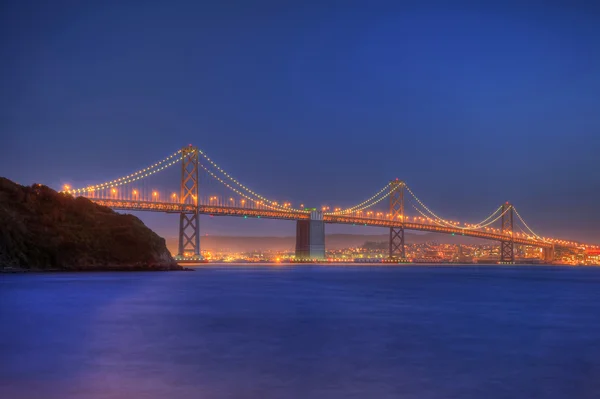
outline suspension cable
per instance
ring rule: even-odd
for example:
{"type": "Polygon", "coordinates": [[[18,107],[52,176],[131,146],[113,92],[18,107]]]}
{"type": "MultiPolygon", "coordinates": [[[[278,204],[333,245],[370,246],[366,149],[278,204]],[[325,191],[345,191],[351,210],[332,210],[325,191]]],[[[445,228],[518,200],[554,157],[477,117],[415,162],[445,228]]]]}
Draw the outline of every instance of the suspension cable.
{"type": "MultiPolygon", "coordinates": [[[[199,163],[199,164],[204,170],[221,183],[234,192],[243,197],[259,205],[262,203],[240,191],[226,182],[207,168],[203,164],[199,163]]],[[[263,204],[267,207],[274,210],[281,211],[289,212],[293,211],[298,212],[306,212],[308,211],[299,210],[291,208],[287,208],[277,205],[263,204]]]]}
{"type": "Polygon", "coordinates": [[[92,192],[98,190],[120,186],[138,180],[142,179],[165,169],[181,161],[181,159],[177,158],[170,162],[168,162],[182,152],[179,150],[162,160],[154,164],[123,177],[110,181],[105,182],[97,185],[93,185],[83,188],[65,190],[64,193],[71,194],[75,194],[92,192]]]}
{"type": "Polygon", "coordinates": [[[548,241],[541,237],[532,230],[523,219],[515,207],[513,205],[513,208],[518,218],[523,224],[534,236],[543,241],[548,241]]]}
{"type": "MultiPolygon", "coordinates": [[[[450,227],[457,227],[457,226],[449,222],[442,218],[437,215],[426,206],[412,191],[407,185],[404,185],[413,198],[429,213],[437,219],[446,224],[450,227]]],[[[482,221],[474,225],[474,228],[484,227],[489,225],[491,223],[483,224],[488,220],[494,216],[502,207],[501,205],[500,207],[482,221]]],[[[458,227],[464,230],[469,228],[464,228],[458,227]]],[[[494,221],[498,219],[497,217],[494,221]]]]}
{"type": "MultiPolygon", "coordinates": [[[[226,177],[235,184],[242,189],[253,195],[263,201],[267,202],[276,207],[279,207],[276,201],[272,201],[257,193],[252,190],[240,182],[225,171],[217,164],[208,157],[202,150],[198,149],[199,153],[214,167],[226,177]]],[[[292,208],[286,208],[280,207],[286,210],[291,210],[299,212],[304,212],[306,211],[298,209],[292,208]]],[[[208,173],[208,169],[203,166],[203,167],[208,173]]],[[[217,178],[215,174],[210,174],[214,177],[217,178]]],[[[221,179],[220,181],[225,184],[221,179]]]]}
{"type": "Polygon", "coordinates": [[[329,212],[326,214],[334,215],[338,215],[350,213],[362,210],[372,206],[380,202],[384,199],[391,195],[391,191],[390,191],[380,198],[372,202],[376,198],[390,186],[390,182],[383,187],[383,188],[370,198],[354,206],[340,211],[329,212]]]}
{"type": "MultiPolygon", "coordinates": [[[[462,227],[450,224],[444,220],[438,219],[432,219],[428,217],[420,210],[413,205],[415,204],[411,204],[416,211],[418,212],[424,217],[433,221],[437,224],[443,227],[448,227],[455,228],[463,230],[475,230],[486,227],[494,223],[503,216],[507,213],[510,208],[508,208],[494,219],[489,222],[485,224],[479,224],[474,227],[462,227]],[[440,222],[447,223],[442,225],[440,222]]],[[[497,212],[497,211],[493,213],[495,214],[497,212]]]]}

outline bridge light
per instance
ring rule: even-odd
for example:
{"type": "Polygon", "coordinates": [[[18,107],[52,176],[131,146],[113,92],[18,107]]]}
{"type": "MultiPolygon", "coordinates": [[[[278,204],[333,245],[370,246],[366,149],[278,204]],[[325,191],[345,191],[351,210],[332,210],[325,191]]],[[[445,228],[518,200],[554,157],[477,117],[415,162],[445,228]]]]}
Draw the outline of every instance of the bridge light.
{"type": "Polygon", "coordinates": [[[114,194],[114,192],[115,194],[117,190],[114,188],[110,191],[114,194]]]}
{"type": "Polygon", "coordinates": [[[138,193],[138,191],[134,189],[132,193],[134,194],[132,195],[137,195],[138,193]]]}
{"type": "Polygon", "coordinates": [[[63,190],[65,191],[69,191],[71,189],[70,185],[66,184],[63,186],[63,190]]]}
{"type": "Polygon", "coordinates": [[[158,196],[158,194],[155,190],[152,194],[154,197],[158,196]]]}

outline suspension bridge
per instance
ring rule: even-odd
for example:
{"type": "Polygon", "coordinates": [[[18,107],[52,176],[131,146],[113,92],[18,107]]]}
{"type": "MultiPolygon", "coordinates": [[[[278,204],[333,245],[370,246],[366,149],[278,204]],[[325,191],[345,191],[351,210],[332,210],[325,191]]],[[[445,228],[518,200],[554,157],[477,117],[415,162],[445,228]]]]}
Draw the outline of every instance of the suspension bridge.
{"type": "Polygon", "coordinates": [[[560,247],[593,250],[599,247],[578,242],[540,236],[532,230],[519,213],[514,205],[508,202],[502,204],[481,221],[474,223],[463,223],[442,218],[425,204],[404,181],[396,179],[387,183],[371,197],[351,207],[343,208],[293,206],[291,202],[280,202],[261,195],[240,182],[222,168],[197,147],[189,145],[156,163],[132,173],[110,181],[78,188],[64,187],[63,192],[75,196],[83,196],[100,205],[123,211],[144,211],[174,213],[179,215],[179,227],[178,260],[202,260],[200,237],[200,215],[296,220],[296,241],[295,258],[299,260],[325,259],[325,224],[343,224],[373,226],[389,229],[389,257],[391,261],[402,261],[406,259],[405,244],[405,230],[435,232],[473,237],[499,242],[501,263],[515,263],[515,245],[527,245],[541,248],[544,261],[551,262],[554,258],[555,250],[560,247]],[[171,192],[152,188],[160,184],[167,184],[177,181],[177,189],[171,192]],[[218,191],[217,195],[203,195],[212,191],[218,191]],[[176,171],[177,177],[166,171],[176,171]]]}

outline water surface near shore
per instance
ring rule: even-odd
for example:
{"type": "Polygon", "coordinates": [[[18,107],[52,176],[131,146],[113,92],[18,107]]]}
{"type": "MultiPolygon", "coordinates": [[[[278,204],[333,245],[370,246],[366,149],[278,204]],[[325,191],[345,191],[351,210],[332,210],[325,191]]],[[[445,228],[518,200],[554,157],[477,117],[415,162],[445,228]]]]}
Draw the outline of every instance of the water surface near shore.
{"type": "Polygon", "coordinates": [[[0,397],[13,398],[344,398],[600,398],[600,268],[585,267],[503,266],[446,266],[202,265],[192,273],[36,273],[0,275],[0,397]]]}

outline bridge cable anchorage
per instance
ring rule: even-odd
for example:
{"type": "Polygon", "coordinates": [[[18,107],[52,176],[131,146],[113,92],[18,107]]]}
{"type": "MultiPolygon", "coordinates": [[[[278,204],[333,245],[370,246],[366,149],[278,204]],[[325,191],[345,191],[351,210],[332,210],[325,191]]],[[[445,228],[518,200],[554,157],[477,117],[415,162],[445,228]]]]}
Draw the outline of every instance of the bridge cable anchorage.
{"type": "Polygon", "coordinates": [[[66,190],[61,192],[74,195],[82,193],[86,194],[92,192],[99,190],[116,187],[142,179],[165,169],[181,161],[181,159],[177,158],[169,163],[169,161],[180,154],[182,150],[179,150],[162,160],[128,175],[114,180],[82,188],[66,190]]]}
{"type": "Polygon", "coordinates": [[[350,213],[361,210],[365,209],[374,205],[391,195],[391,193],[388,189],[391,183],[387,183],[385,186],[374,195],[368,199],[352,207],[343,210],[331,212],[327,212],[326,214],[331,215],[340,215],[350,213]],[[387,190],[386,194],[384,196],[371,203],[369,203],[380,195],[387,190]]]}
{"type": "Polygon", "coordinates": [[[487,223],[486,222],[502,209],[502,205],[498,208],[490,215],[480,222],[473,225],[475,227],[461,227],[449,222],[442,218],[437,215],[432,211],[417,197],[407,185],[405,185],[406,188],[411,195],[418,203],[420,205],[430,214],[436,219],[450,227],[456,228],[464,230],[472,230],[488,226],[500,218],[498,217],[491,222],[487,223]]]}
{"type": "MultiPolygon", "coordinates": [[[[214,167],[228,179],[236,185],[247,192],[252,195],[259,199],[268,203],[277,210],[300,212],[309,212],[304,210],[287,207],[280,206],[277,202],[269,199],[257,193],[246,186],[229,174],[205,154],[202,150],[198,149],[199,153],[214,167]]],[[[233,190],[234,189],[227,185],[224,181],[220,179],[214,174],[208,171],[208,169],[202,165],[202,167],[214,177],[218,179],[222,184],[224,184],[229,188],[233,190]]],[[[256,202],[254,199],[247,197],[246,198],[256,202]]],[[[233,191],[241,195],[238,191],[233,191]]]]}

